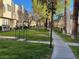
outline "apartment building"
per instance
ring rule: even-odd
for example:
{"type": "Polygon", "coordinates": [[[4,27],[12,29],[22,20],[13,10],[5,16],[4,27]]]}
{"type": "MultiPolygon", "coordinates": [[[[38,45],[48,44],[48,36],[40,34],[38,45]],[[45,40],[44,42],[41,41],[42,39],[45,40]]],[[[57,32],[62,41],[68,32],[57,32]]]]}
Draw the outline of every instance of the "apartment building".
{"type": "Polygon", "coordinates": [[[17,25],[20,26],[22,26],[24,18],[23,20],[23,7],[21,6],[19,6],[18,11],[18,19],[19,17],[17,25]]]}
{"type": "Polygon", "coordinates": [[[26,23],[25,23],[28,19],[28,14],[26,10],[25,10],[23,6],[19,6],[18,9],[18,20],[16,21],[18,21],[17,25],[20,26],[26,25],[26,23]]]}
{"type": "MultiPolygon", "coordinates": [[[[72,25],[73,21],[72,23],[73,19],[73,14],[69,12],[71,11],[69,10],[68,9],[67,14],[66,25],[67,35],[71,35],[72,31],[72,25]]],[[[64,17],[60,17],[62,18],[56,21],[54,21],[54,27],[63,28],[64,22],[64,17]]],[[[78,33],[79,31],[79,15],[78,17],[78,33]]]]}
{"type": "Polygon", "coordinates": [[[19,19],[19,14],[18,13],[19,7],[16,3],[15,5],[15,20],[16,18],[15,23],[15,28],[17,25],[17,23],[19,19]]]}
{"type": "MultiPolygon", "coordinates": [[[[67,33],[69,36],[72,32],[72,26],[73,20],[73,16],[70,12],[70,15],[68,11],[68,14],[67,17],[68,15],[67,20],[67,33]]],[[[79,31],[79,15],[78,17],[78,33],[79,31]]]]}
{"type": "Polygon", "coordinates": [[[11,15],[12,13],[12,6],[11,8],[12,4],[12,0],[0,0],[0,26],[3,28],[1,29],[0,30],[5,31],[6,31],[10,30],[9,25],[10,25],[10,21],[12,17],[11,15]]]}
{"type": "Polygon", "coordinates": [[[7,30],[13,29],[17,26],[15,25],[22,26],[23,25],[23,21],[27,20],[27,17],[28,15],[25,10],[23,6],[20,6],[16,4],[14,4],[12,0],[0,0],[0,30],[5,31],[9,31],[7,30]]]}

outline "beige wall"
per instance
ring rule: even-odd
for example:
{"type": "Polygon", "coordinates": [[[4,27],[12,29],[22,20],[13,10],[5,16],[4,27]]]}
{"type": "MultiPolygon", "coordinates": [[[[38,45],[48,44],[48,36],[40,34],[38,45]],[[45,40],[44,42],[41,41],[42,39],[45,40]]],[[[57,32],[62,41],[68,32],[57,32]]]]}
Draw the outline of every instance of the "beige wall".
{"type": "Polygon", "coordinates": [[[55,27],[62,28],[63,28],[64,24],[64,20],[62,16],[60,20],[57,21],[59,22],[54,22],[55,27]]]}
{"type": "Polygon", "coordinates": [[[54,27],[58,27],[58,21],[54,21],[54,27]]]}
{"type": "Polygon", "coordinates": [[[19,18],[18,11],[19,7],[16,3],[15,5],[15,19],[19,20],[17,19],[19,19],[18,16],[19,18]]]}
{"type": "MultiPolygon", "coordinates": [[[[8,26],[13,27],[14,23],[14,20],[12,20],[14,15],[12,12],[13,12],[13,9],[11,9],[15,6],[12,4],[12,0],[1,0],[3,1],[0,0],[0,5],[2,3],[3,4],[2,7],[0,7],[1,8],[0,11],[1,12],[3,11],[2,15],[3,13],[2,17],[4,17],[4,18],[0,18],[0,26],[5,25],[10,25],[8,26]],[[5,16],[6,18],[10,18],[9,19],[5,19],[5,16]],[[12,7],[12,5],[13,5],[13,6],[12,7]],[[2,8],[3,8],[3,9],[2,10],[2,8]],[[13,22],[13,23],[12,24],[12,22],[13,22]]],[[[15,13],[15,12],[14,11],[14,13],[15,13]]],[[[0,14],[1,14],[1,13],[0,13],[0,14]]]]}
{"type": "Polygon", "coordinates": [[[2,23],[3,19],[1,17],[0,19],[0,26],[2,26],[2,23]]]}
{"type": "Polygon", "coordinates": [[[63,28],[64,24],[64,21],[62,17],[60,21],[59,20],[58,26],[59,28],[63,28]]]}
{"type": "Polygon", "coordinates": [[[0,0],[0,16],[4,15],[3,14],[3,4],[2,0],[0,0]]]}
{"type": "Polygon", "coordinates": [[[3,17],[6,17],[11,18],[12,17],[11,14],[12,13],[11,10],[12,6],[11,8],[12,4],[11,6],[12,2],[12,0],[3,0],[4,8],[3,17]],[[9,11],[9,9],[10,9],[10,10],[9,11]]]}
{"type": "MultiPolygon", "coordinates": [[[[2,5],[3,7],[2,3],[3,5],[2,0],[0,0],[0,17],[2,16],[3,12],[3,8],[2,5]]],[[[2,18],[0,18],[0,26],[2,25],[2,18]]]]}
{"type": "Polygon", "coordinates": [[[3,24],[8,25],[11,27],[15,27],[16,26],[16,22],[19,21],[21,25],[23,21],[24,10],[25,12],[23,5],[21,9],[20,8],[17,4],[14,5],[12,1],[13,0],[0,0],[0,16],[4,17],[6,18],[0,18],[0,26],[5,25],[3,24]],[[20,15],[18,12],[19,10],[21,13],[20,15]],[[7,18],[9,19],[4,19],[7,18]]]}
{"type": "Polygon", "coordinates": [[[36,26],[36,22],[34,21],[32,21],[30,26],[36,26]]]}

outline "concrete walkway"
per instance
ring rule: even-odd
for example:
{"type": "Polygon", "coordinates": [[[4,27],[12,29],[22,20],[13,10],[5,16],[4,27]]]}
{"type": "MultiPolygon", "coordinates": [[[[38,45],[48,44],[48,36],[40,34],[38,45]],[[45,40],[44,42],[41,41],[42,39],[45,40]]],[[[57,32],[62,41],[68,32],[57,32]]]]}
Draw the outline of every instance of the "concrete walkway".
{"type": "MultiPolygon", "coordinates": [[[[36,41],[32,40],[34,41],[30,40],[32,41],[28,40],[27,41],[27,42],[32,43],[41,43],[46,44],[50,44],[50,42],[48,41],[36,41]]],[[[9,36],[0,36],[0,39],[12,39],[10,40],[14,39],[13,40],[17,39],[17,37],[9,36]]],[[[64,43],[67,44],[71,46],[79,46],[79,43],[73,43],[68,42],[64,43]]],[[[16,41],[25,41],[27,39],[19,39],[16,41]]],[[[52,44],[53,44],[53,43],[52,42],[52,44]]]]}
{"type": "MultiPolygon", "coordinates": [[[[41,43],[46,44],[50,44],[50,42],[48,41],[36,41],[32,40],[34,41],[30,40],[32,41],[28,40],[27,41],[27,42],[32,43],[41,43]]],[[[0,39],[12,39],[10,40],[14,39],[13,40],[17,39],[17,37],[9,36],[0,36],[0,39]]],[[[72,46],[79,46],[79,43],[74,43],[66,42],[65,44],[72,46]]],[[[16,41],[25,41],[27,39],[19,39],[16,41]]],[[[52,42],[52,44],[53,44],[53,43],[52,42]]]]}
{"type": "Polygon", "coordinates": [[[16,39],[18,37],[8,36],[0,36],[0,39],[16,39]]]}
{"type": "Polygon", "coordinates": [[[66,45],[65,42],[61,39],[63,38],[60,38],[57,34],[53,32],[52,38],[53,37],[54,46],[53,53],[51,59],[76,59],[73,53],[69,47],[67,43],[66,45]]]}
{"type": "MultiPolygon", "coordinates": [[[[41,43],[46,44],[50,44],[50,42],[48,41],[33,41],[27,40],[27,42],[32,43],[41,43]]],[[[79,43],[74,43],[66,42],[68,43],[64,43],[70,46],[79,46],[79,43]]],[[[17,40],[20,41],[24,41],[22,40],[17,40]]],[[[53,45],[53,42],[52,43],[53,45]]]]}
{"type": "MultiPolygon", "coordinates": [[[[26,42],[33,43],[39,43],[46,44],[50,44],[50,42],[48,41],[28,41],[26,42]]],[[[52,43],[53,45],[53,42],[52,43]]]]}
{"type": "Polygon", "coordinates": [[[73,43],[67,42],[66,44],[70,45],[71,46],[79,46],[79,43],[73,43]]]}

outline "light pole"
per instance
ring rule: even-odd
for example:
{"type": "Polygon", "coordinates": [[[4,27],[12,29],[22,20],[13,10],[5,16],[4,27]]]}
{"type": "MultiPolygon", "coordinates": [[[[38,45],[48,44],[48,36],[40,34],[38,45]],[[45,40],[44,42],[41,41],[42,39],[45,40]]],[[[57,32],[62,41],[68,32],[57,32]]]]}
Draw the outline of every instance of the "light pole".
{"type": "Polygon", "coordinates": [[[53,41],[52,36],[52,32],[53,28],[52,30],[53,24],[53,16],[55,13],[56,7],[55,9],[54,1],[51,1],[47,0],[47,4],[48,8],[51,12],[51,19],[50,28],[51,26],[50,31],[50,48],[52,48],[52,39],[53,41]]]}

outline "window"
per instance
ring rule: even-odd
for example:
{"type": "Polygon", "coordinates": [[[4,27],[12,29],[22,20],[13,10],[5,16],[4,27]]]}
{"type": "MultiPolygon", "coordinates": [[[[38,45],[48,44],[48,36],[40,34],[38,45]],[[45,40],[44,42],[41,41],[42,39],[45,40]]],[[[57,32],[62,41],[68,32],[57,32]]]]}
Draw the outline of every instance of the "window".
{"type": "Polygon", "coordinates": [[[4,4],[3,5],[3,12],[5,12],[5,8],[6,8],[4,4]]]}
{"type": "Polygon", "coordinates": [[[8,11],[11,11],[11,6],[9,5],[7,5],[8,11]]]}

